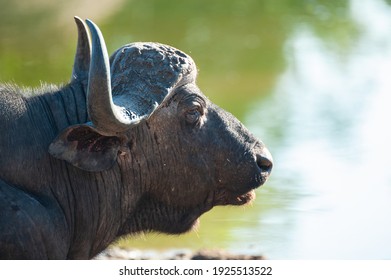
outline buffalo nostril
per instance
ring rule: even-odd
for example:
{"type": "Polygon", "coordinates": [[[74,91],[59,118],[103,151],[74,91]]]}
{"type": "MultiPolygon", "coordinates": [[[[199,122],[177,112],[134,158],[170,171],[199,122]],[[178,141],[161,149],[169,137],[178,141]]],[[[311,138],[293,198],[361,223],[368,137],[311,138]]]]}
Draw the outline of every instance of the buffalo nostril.
{"type": "Polygon", "coordinates": [[[273,161],[270,153],[266,150],[264,153],[256,155],[256,161],[258,166],[261,170],[262,173],[266,173],[270,174],[273,166],[273,161]]]}

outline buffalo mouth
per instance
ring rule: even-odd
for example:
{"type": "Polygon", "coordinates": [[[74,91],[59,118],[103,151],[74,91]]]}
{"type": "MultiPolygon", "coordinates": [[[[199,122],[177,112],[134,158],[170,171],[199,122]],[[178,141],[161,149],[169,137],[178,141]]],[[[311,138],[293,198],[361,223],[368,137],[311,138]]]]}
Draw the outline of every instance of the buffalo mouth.
{"type": "Polygon", "coordinates": [[[238,206],[248,204],[254,200],[256,196],[254,189],[244,193],[239,193],[231,191],[227,189],[220,189],[214,192],[214,203],[212,203],[216,206],[231,205],[238,206]]]}

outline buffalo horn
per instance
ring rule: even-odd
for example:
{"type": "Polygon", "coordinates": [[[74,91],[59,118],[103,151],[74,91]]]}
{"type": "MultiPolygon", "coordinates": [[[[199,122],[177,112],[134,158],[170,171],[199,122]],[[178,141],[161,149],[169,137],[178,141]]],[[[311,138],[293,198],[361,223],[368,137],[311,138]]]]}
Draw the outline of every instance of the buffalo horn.
{"type": "Polygon", "coordinates": [[[83,21],[78,17],[74,17],[75,21],[77,25],[78,31],[78,37],[77,48],[74,63],[72,75],[72,82],[77,81],[86,81],[88,77],[88,73],[90,64],[90,39],[88,34],[87,29],[83,21]]]}
{"type": "Polygon", "coordinates": [[[112,99],[110,68],[109,59],[106,46],[101,32],[97,26],[90,20],[86,20],[86,21],[91,33],[92,43],[92,50],[87,93],[87,102],[89,117],[96,129],[103,135],[116,135],[124,132],[130,128],[131,123],[131,119],[128,117],[125,109],[115,105],[112,99]]]}

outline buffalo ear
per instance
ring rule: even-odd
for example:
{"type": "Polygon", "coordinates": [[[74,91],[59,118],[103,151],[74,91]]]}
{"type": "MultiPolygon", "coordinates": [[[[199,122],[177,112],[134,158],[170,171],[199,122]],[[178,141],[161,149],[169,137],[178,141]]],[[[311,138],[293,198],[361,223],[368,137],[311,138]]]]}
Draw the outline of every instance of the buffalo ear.
{"type": "Polygon", "coordinates": [[[49,145],[49,153],[56,158],[64,160],[81,169],[88,171],[94,171],[96,172],[106,170],[112,167],[116,160],[121,144],[121,140],[115,136],[103,136],[95,129],[88,125],[76,125],[67,128],[59,134],[55,140],[49,145]]]}

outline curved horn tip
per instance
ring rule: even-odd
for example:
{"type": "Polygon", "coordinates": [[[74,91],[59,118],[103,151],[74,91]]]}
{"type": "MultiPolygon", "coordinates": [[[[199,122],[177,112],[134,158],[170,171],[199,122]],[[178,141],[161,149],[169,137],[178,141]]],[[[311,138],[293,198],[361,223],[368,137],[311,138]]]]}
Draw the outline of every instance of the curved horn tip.
{"type": "Polygon", "coordinates": [[[83,20],[79,17],[75,15],[74,19],[77,26],[78,32],[78,39],[76,52],[71,80],[72,82],[77,80],[81,81],[85,80],[87,84],[90,61],[90,40],[87,27],[83,20]]]}
{"type": "Polygon", "coordinates": [[[86,22],[88,26],[90,29],[90,30],[93,29],[99,30],[99,28],[94,22],[89,19],[86,19],[86,22]]]}
{"type": "Polygon", "coordinates": [[[103,35],[99,27],[92,21],[88,19],[86,19],[86,23],[89,29],[91,34],[92,40],[101,45],[105,52],[107,52],[106,47],[104,40],[103,35]]]}
{"type": "MultiPolygon", "coordinates": [[[[87,30],[85,23],[80,17],[76,16],[74,16],[74,18],[75,22],[78,27],[78,31],[81,32],[82,32],[86,31],[87,34],[87,30]]],[[[88,37],[88,34],[87,35],[88,37]]],[[[89,39],[88,40],[89,42],[89,39]]]]}

